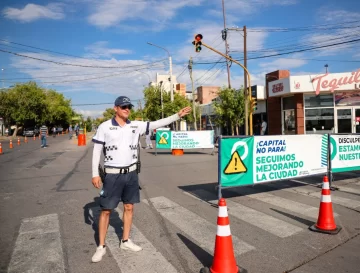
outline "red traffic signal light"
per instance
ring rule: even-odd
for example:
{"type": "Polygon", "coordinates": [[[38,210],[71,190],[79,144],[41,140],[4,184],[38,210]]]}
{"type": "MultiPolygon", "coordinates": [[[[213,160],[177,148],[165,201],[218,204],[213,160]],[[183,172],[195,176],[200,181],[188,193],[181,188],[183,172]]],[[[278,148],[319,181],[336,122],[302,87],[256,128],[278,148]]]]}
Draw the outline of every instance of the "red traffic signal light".
{"type": "Polygon", "coordinates": [[[201,45],[202,45],[201,41],[203,37],[201,34],[197,34],[196,36],[195,34],[194,41],[192,43],[195,47],[195,52],[200,52],[201,50],[201,45]]]}
{"type": "Polygon", "coordinates": [[[201,41],[203,38],[204,37],[200,34],[197,34],[195,37],[196,42],[197,41],[201,41]]]}

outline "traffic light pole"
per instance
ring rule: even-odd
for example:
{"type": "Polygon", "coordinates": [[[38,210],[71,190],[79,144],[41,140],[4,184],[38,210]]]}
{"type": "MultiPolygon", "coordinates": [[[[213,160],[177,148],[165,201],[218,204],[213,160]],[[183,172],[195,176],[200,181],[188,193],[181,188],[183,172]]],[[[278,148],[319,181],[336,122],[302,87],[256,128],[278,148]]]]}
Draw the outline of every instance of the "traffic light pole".
{"type": "MultiPolygon", "coordinates": [[[[227,59],[237,64],[243,68],[247,75],[248,80],[248,84],[249,88],[247,89],[248,91],[245,90],[245,109],[248,108],[249,108],[249,104],[251,95],[251,83],[250,74],[247,69],[246,67],[245,67],[237,61],[226,55],[220,52],[213,48],[202,42],[201,41],[202,46],[203,46],[213,51],[227,59]]],[[[252,117],[249,120],[249,114],[247,111],[245,114],[245,128],[247,128],[246,123],[247,125],[249,121],[249,126],[248,126],[250,130],[249,131],[251,136],[253,134],[252,117]]],[[[249,135],[247,130],[244,134],[249,135]]]]}

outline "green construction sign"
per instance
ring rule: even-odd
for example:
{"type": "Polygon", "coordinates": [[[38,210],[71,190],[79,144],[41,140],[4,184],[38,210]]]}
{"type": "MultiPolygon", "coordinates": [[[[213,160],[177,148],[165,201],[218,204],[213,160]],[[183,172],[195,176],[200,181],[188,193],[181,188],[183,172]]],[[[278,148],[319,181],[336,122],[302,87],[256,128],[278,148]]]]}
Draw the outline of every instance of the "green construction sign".
{"type": "Polygon", "coordinates": [[[156,131],[156,148],[159,149],[171,149],[171,138],[172,140],[171,133],[173,133],[169,130],[165,130],[167,131],[156,131]]]}
{"type": "Polygon", "coordinates": [[[221,179],[221,186],[224,187],[240,186],[251,185],[253,184],[253,145],[254,137],[246,137],[244,138],[235,138],[221,139],[221,157],[220,161],[221,179]]]}

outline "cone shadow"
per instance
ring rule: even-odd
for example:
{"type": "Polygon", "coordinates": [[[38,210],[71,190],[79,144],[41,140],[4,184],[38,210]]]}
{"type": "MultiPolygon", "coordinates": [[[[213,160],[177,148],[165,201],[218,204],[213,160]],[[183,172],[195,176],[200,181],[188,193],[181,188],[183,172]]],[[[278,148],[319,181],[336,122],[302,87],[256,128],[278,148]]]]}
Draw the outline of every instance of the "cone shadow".
{"type": "Polygon", "coordinates": [[[307,226],[313,225],[314,223],[315,222],[299,217],[292,214],[287,213],[273,208],[269,208],[272,210],[278,213],[287,217],[303,224],[307,226]]]}
{"type": "Polygon", "coordinates": [[[209,254],[209,253],[186,237],[179,233],[177,233],[177,235],[188,249],[192,252],[195,257],[201,262],[203,266],[207,266],[210,267],[212,263],[213,257],[213,256],[209,254]]]}

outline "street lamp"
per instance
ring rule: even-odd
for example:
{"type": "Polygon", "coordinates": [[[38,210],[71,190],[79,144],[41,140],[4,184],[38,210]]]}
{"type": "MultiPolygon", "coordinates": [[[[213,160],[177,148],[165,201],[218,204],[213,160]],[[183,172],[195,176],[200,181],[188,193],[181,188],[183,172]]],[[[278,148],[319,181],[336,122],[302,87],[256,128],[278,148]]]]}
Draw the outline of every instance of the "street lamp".
{"type": "Polygon", "coordinates": [[[172,80],[172,59],[170,54],[168,50],[162,47],[149,42],[147,42],[147,44],[160,48],[164,50],[168,53],[169,58],[169,62],[170,70],[169,68],[170,80],[170,87],[171,101],[175,100],[174,99],[174,94],[172,80]]]}
{"type": "Polygon", "coordinates": [[[4,89],[4,70],[6,69],[3,68],[1,69],[2,73],[2,89],[4,89]]]}
{"type": "Polygon", "coordinates": [[[146,75],[147,75],[147,76],[149,80],[149,85],[151,83],[151,79],[148,73],[138,70],[135,71],[141,73],[142,73],[146,75]]]}

